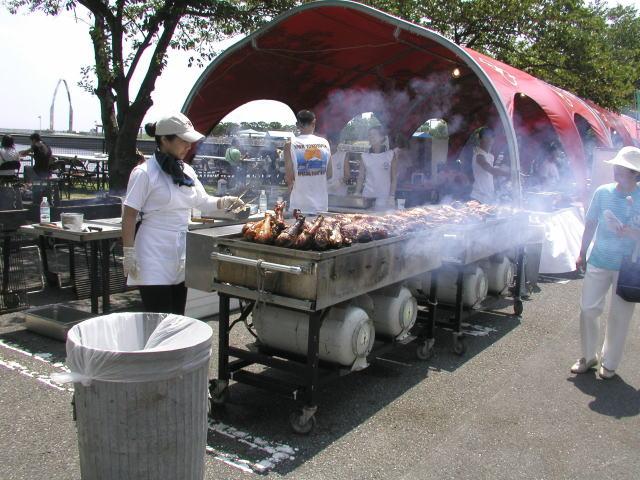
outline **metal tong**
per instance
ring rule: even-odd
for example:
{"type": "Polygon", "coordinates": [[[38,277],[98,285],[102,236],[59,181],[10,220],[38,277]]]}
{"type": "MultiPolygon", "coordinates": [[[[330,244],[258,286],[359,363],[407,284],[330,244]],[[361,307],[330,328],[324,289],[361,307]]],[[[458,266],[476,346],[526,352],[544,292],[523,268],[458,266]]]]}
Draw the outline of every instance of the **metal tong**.
{"type": "Polygon", "coordinates": [[[244,190],[230,206],[225,209],[226,212],[229,212],[236,208],[238,201],[242,199],[247,192],[248,194],[249,188],[248,188],[244,190]]]}

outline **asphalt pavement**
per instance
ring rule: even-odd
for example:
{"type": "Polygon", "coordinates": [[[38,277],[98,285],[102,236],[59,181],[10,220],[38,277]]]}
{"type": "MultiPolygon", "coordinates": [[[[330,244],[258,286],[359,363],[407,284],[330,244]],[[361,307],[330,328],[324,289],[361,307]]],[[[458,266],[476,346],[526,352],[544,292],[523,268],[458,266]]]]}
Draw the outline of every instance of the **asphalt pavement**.
{"type": "MultiPolygon", "coordinates": [[[[597,378],[595,371],[575,377],[568,369],[579,355],[578,308],[581,280],[564,283],[541,283],[541,291],[525,302],[522,318],[511,316],[512,306],[506,302],[498,312],[477,314],[469,320],[466,354],[462,358],[451,352],[450,332],[438,330],[434,358],[422,362],[415,357],[415,344],[398,349],[363,371],[343,377],[322,389],[315,431],[309,436],[298,436],[290,432],[287,419],[296,402],[237,383],[231,386],[229,404],[216,410],[210,423],[205,479],[289,478],[294,479],[525,479],[590,478],[638,479],[640,475],[640,338],[637,312],[630,329],[625,354],[617,376],[607,381],[597,378]]],[[[25,331],[21,313],[0,316],[0,480],[80,479],[76,431],[71,415],[71,389],[51,383],[48,375],[61,370],[65,355],[63,343],[25,331]]],[[[232,336],[233,344],[246,345],[252,339],[239,324],[232,336]]],[[[216,336],[210,377],[216,377],[216,336]]]]}

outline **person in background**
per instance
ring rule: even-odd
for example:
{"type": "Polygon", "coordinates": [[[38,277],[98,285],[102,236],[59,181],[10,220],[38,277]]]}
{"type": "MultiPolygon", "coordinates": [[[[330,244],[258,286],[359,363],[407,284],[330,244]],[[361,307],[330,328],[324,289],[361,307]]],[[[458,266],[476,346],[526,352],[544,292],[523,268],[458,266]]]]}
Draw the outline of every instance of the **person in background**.
{"type": "Polygon", "coordinates": [[[640,170],[640,149],[633,147],[623,147],[609,163],[613,165],[615,182],[598,187],[595,191],[586,215],[585,226],[580,253],[575,266],[580,271],[586,266],[580,308],[580,328],[582,355],[571,368],[571,372],[577,374],[586,373],[600,361],[599,376],[604,379],[612,378],[622,358],[625,341],[635,304],[624,300],[615,293],[619,271],[624,257],[632,255],[640,240],[640,189],[637,183],[640,170]],[[600,323],[599,318],[603,311],[608,290],[612,290],[609,316],[606,327],[603,345],[599,349],[600,333],[600,323]],[[588,259],[586,255],[595,235],[595,241],[588,259]]]}
{"type": "Polygon", "coordinates": [[[230,146],[226,149],[225,156],[225,161],[231,166],[236,185],[244,185],[246,180],[245,176],[246,174],[242,164],[242,154],[239,142],[237,138],[233,138],[230,146]]]}
{"type": "Polygon", "coordinates": [[[325,138],[315,135],[316,118],[314,113],[308,110],[300,110],[297,115],[297,126],[300,133],[291,141],[286,143],[284,148],[285,162],[285,180],[290,190],[290,210],[298,209],[303,213],[314,214],[328,210],[327,176],[331,176],[331,165],[329,161],[331,152],[329,143],[325,138]]]}
{"type": "Polygon", "coordinates": [[[496,166],[494,166],[494,156],[491,152],[495,137],[493,130],[488,127],[482,127],[474,133],[475,137],[471,163],[473,178],[474,176],[472,190],[470,194],[471,199],[484,203],[493,203],[495,200],[495,194],[494,177],[510,177],[509,171],[496,166]]]}
{"type": "Polygon", "coordinates": [[[330,168],[331,174],[327,176],[327,183],[328,193],[333,195],[346,196],[348,192],[348,183],[351,173],[348,158],[348,152],[338,150],[339,142],[338,140],[331,142],[332,152],[330,160],[330,168]]]}
{"type": "Polygon", "coordinates": [[[126,195],[123,202],[122,233],[124,252],[123,266],[128,285],[138,285],[145,310],[149,312],[184,314],[186,302],[187,290],[184,282],[185,273],[186,237],[192,208],[197,208],[207,215],[243,203],[235,196],[214,197],[207,194],[191,166],[182,162],[194,143],[202,140],[204,136],[195,130],[186,116],[179,113],[161,119],[145,126],[146,133],[156,139],[156,149],[154,155],[135,167],[130,174],[126,195]],[[136,234],[136,224],[140,216],[141,220],[136,234]]]}
{"type": "Polygon", "coordinates": [[[553,143],[549,148],[547,153],[539,166],[537,174],[539,179],[541,188],[546,191],[550,191],[558,188],[560,181],[560,174],[558,160],[557,156],[558,150],[556,146],[553,143]]]}
{"type": "Polygon", "coordinates": [[[25,167],[24,172],[25,178],[29,183],[34,179],[47,179],[50,173],[50,169],[53,159],[51,148],[43,141],[38,133],[36,132],[30,135],[31,144],[30,148],[19,152],[20,157],[29,156],[33,157],[33,166],[25,167]]]}
{"type": "Polygon", "coordinates": [[[16,150],[15,145],[14,138],[10,135],[4,135],[1,142],[0,153],[0,162],[3,163],[9,161],[20,161],[20,153],[16,150]]]}
{"type": "Polygon", "coordinates": [[[369,135],[370,151],[362,154],[360,164],[356,188],[356,192],[362,192],[363,197],[371,197],[376,199],[376,208],[381,209],[391,207],[395,207],[395,201],[394,197],[396,188],[397,176],[397,158],[394,150],[387,149],[385,145],[385,136],[381,127],[377,126],[369,128],[369,135]]]}

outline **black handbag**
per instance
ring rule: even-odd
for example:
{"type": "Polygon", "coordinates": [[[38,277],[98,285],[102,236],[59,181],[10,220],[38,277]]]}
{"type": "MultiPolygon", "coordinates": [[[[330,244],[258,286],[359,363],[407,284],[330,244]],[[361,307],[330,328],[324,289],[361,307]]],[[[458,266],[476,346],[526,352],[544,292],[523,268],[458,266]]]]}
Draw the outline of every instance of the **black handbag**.
{"type": "Polygon", "coordinates": [[[636,258],[635,262],[631,256],[624,256],[619,273],[616,289],[616,294],[626,301],[638,303],[640,302],[640,261],[636,258]]]}

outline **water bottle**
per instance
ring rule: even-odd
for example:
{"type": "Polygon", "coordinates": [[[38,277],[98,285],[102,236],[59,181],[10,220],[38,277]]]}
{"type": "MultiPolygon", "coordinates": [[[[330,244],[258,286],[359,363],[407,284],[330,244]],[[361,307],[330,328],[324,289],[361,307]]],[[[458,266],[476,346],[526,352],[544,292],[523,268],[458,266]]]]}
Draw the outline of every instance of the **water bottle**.
{"type": "Polygon", "coordinates": [[[263,213],[266,212],[267,208],[267,198],[265,190],[261,190],[261,192],[259,198],[259,211],[263,213]]]}
{"type": "Polygon", "coordinates": [[[43,196],[42,201],[40,205],[40,223],[50,223],[51,219],[50,212],[50,207],[47,196],[43,196]]]}

